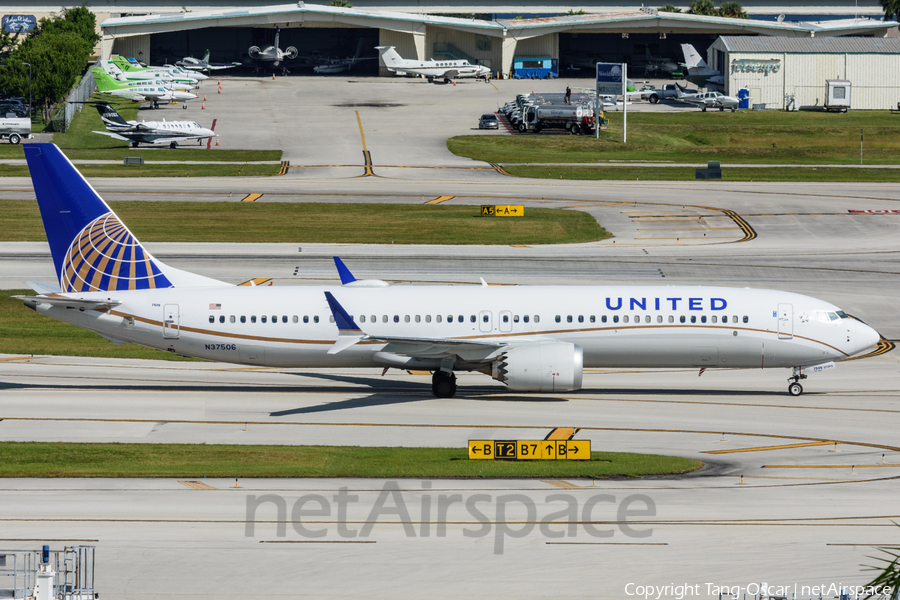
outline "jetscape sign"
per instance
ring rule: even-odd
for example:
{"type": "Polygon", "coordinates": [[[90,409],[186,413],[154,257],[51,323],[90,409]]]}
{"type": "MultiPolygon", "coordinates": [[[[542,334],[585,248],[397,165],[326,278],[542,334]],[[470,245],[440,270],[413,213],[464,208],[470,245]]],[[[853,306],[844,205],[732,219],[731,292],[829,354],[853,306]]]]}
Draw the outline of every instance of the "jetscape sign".
{"type": "Polygon", "coordinates": [[[762,73],[766,75],[779,72],[781,67],[780,59],[759,60],[755,59],[733,59],[731,65],[731,73],[762,73]]]}

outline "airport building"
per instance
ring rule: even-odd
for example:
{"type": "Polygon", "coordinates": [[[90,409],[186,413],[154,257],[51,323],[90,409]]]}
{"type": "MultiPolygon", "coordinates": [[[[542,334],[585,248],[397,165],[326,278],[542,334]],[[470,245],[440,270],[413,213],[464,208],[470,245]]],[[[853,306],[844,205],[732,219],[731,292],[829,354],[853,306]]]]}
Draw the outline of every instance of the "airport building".
{"type": "MultiPolygon", "coordinates": [[[[199,56],[209,48],[215,61],[247,61],[247,48],[272,44],[276,26],[280,27],[280,45],[296,47],[301,56],[328,48],[340,56],[352,55],[356,47],[364,48],[374,58],[376,45],[395,46],[402,57],[414,59],[464,59],[487,66],[494,72],[511,73],[516,58],[526,58],[529,62],[556,61],[558,67],[569,68],[576,58],[641,64],[646,54],[682,59],[680,44],[691,43],[702,53],[721,35],[740,36],[818,38],[842,36],[871,36],[881,38],[896,30],[898,23],[872,19],[840,19],[817,22],[729,18],[662,12],[652,8],[614,12],[534,18],[476,19],[307,4],[302,2],[295,4],[152,14],[108,18],[101,23],[101,55],[120,54],[155,63],[172,62],[188,55],[199,56]]],[[[353,72],[388,75],[388,71],[374,59],[353,72]]],[[[630,75],[638,77],[644,73],[630,70],[630,75]]],[[[583,76],[591,76],[591,69],[584,69],[583,76]]]]}
{"type": "Polygon", "coordinates": [[[900,38],[847,37],[821,38],[723,36],[714,42],[708,52],[708,65],[724,74],[727,94],[737,97],[742,89],[748,89],[752,105],[764,104],[767,109],[784,109],[793,97],[797,109],[825,106],[827,93],[827,81],[849,82],[846,92],[851,110],[882,110],[896,108],[900,102],[900,38]]]}

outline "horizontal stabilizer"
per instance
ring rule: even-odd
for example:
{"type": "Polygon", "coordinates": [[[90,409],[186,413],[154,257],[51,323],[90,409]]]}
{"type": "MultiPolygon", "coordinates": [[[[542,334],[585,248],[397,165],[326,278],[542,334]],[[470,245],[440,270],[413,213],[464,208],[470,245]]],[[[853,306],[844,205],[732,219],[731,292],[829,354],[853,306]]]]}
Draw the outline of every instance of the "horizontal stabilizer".
{"type": "Polygon", "coordinates": [[[62,291],[58,284],[49,284],[41,282],[31,281],[27,281],[26,284],[32,289],[42,295],[55,294],[61,293],[62,291]]]}
{"type": "Polygon", "coordinates": [[[121,301],[109,299],[79,299],[69,298],[62,296],[53,296],[47,295],[31,296],[17,295],[11,297],[21,300],[26,303],[38,303],[49,304],[53,306],[69,307],[89,310],[92,309],[104,309],[108,310],[113,307],[120,305],[121,301]]]}

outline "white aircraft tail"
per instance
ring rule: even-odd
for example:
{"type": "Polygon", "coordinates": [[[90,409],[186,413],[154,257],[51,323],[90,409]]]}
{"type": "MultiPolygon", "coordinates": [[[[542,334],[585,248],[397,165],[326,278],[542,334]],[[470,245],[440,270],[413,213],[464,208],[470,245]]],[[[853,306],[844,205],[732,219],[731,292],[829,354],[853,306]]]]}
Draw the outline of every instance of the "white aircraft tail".
{"type": "Polygon", "coordinates": [[[398,54],[393,46],[380,46],[375,48],[375,49],[379,51],[380,56],[384,63],[388,68],[397,67],[402,67],[406,61],[398,54]]]}
{"type": "Polygon", "coordinates": [[[685,59],[685,65],[687,69],[698,68],[708,68],[707,64],[692,45],[688,44],[682,44],[681,46],[685,59]]]}
{"type": "Polygon", "coordinates": [[[118,81],[126,81],[126,77],[121,69],[111,61],[101,61],[101,65],[105,72],[109,75],[114,79],[118,81]]]}
{"type": "Polygon", "coordinates": [[[204,54],[200,61],[203,64],[208,64],[210,56],[210,51],[211,50],[207,49],[204,54]]]}

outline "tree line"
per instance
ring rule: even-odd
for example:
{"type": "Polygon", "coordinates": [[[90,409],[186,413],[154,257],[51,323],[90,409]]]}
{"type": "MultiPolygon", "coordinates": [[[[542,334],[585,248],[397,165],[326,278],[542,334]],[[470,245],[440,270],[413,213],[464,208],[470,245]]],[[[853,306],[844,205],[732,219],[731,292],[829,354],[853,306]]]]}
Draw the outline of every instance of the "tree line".
{"type": "Polygon", "coordinates": [[[95,46],[101,37],[96,33],[96,17],[85,5],[63,10],[62,14],[40,20],[39,25],[20,42],[18,34],[3,32],[0,36],[0,56],[5,56],[0,69],[0,89],[8,96],[29,97],[29,68],[25,63],[31,64],[31,86],[34,110],[39,111],[45,123],[49,121],[57,105],[62,102],[84,73],[95,46]]]}
{"type": "MultiPolygon", "coordinates": [[[[741,3],[736,1],[731,0],[724,2],[718,7],[715,6],[714,0],[692,0],[687,14],[748,19],[749,15],[745,12],[741,3]]],[[[659,12],[671,12],[680,13],[683,11],[671,4],[659,8],[659,12]]]]}

